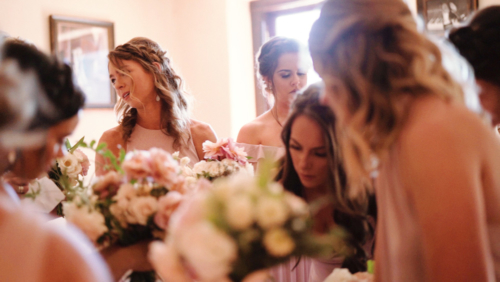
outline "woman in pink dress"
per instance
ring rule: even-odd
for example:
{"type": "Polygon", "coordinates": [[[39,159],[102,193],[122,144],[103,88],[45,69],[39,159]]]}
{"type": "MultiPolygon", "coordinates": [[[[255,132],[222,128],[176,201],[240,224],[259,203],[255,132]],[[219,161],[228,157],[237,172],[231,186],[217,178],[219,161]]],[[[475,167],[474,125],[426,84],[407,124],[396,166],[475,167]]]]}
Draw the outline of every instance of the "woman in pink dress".
{"type": "Polygon", "coordinates": [[[464,106],[462,88],[443,67],[439,48],[417,30],[417,26],[407,5],[401,0],[328,0],[322,8],[321,15],[312,28],[309,43],[315,69],[325,81],[325,102],[333,109],[338,121],[337,131],[346,169],[351,196],[363,194],[375,178],[378,211],[377,234],[375,257],[375,280],[383,281],[495,281],[494,264],[499,262],[498,249],[500,236],[500,142],[490,128],[474,113],[464,106]]]}
{"type": "MultiPolygon", "coordinates": [[[[121,147],[127,151],[138,150],[145,150],[155,147],[163,149],[171,153],[179,151],[181,157],[189,157],[192,165],[204,158],[202,143],[207,140],[215,142],[217,138],[211,127],[207,124],[190,118],[190,96],[182,89],[182,79],[175,72],[165,51],[155,42],[147,38],[137,37],[122,45],[117,46],[108,56],[110,61],[109,66],[110,80],[118,96],[118,100],[115,109],[120,119],[118,126],[105,132],[98,143],[106,143],[108,148],[118,157],[121,147]]],[[[101,155],[96,154],[96,172],[98,176],[104,173],[103,166],[106,162],[101,155]]]]}
{"type": "MultiPolygon", "coordinates": [[[[15,174],[28,179],[34,178],[50,169],[54,158],[63,156],[62,146],[64,139],[75,129],[79,118],[78,114],[84,103],[84,94],[73,84],[71,67],[46,56],[29,45],[17,42],[7,42],[1,48],[0,75],[0,173],[10,170],[15,174]]],[[[48,218],[33,213],[25,206],[21,205],[15,191],[7,184],[0,181],[0,281],[78,281],[83,282],[112,281],[103,259],[94,251],[85,236],[72,227],[64,230],[56,229],[46,224],[48,218]]]]}
{"type": "Polygon", "coordinates": [[[297,40],[284,37],[273,37],[261,47],[257,56],[257,76],[262,85],[264,96],[274,102],[272,108],[245,125],[240,129],[237,139],[238,145],[244,148],[248,155],[253,158],[249,160],[255,167],[259,159],[266,157],[275,160],[279,159],[284,153],[282,142],[280,138],[280,133],[289,113],[291,103],[293,102],[300,89],[306,86],[307,82],[307,72],[310,67],[310,58],[306,49],[297,40]]]}
{"type": "MultiPolygon", "coordinates": [[[[324,234],[336,227],[344,229],[348,235],[348,243],[353,250],[353,255],[347,258],[340,254],[332,254],[331,259],[309,259],[311,264],[308,276],[299,281],[310,282],[322,282],[336,267],[348,268],[351,272],[366,271],[366,260],[372,257],[372,246],[374,231],[373,226],[369,223],[374,223],[375,215],[368,216],[369,197],[357,202],[350,200],[347,194],[346,183],[346,176],[343,168],[342,159],[339,153],[335,129],[335,117],[328,107],[320,104],[319,98],[321,89],[320,85],[312,85],[294,102],[290,116],[283,129],[282,140],[285,145],[286,152],[281,170],[278,177],[286,189],[303,198],[311,205],[320,205],[319,209],[313,214],[313,230],[319,234],[324,234]]],[[[370,206],[372,212],[374,207],[370,206]]]]}

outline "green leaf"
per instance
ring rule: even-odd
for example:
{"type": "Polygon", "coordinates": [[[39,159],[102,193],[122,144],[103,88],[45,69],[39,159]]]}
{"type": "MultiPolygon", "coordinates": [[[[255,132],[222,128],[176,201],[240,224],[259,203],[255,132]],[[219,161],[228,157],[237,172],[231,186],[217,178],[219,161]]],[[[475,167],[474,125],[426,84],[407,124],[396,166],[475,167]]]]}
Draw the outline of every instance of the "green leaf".
{"type": "Polygon", "coordinates": [[[96,142],[95,140],[92,140],[89,145],[89,146],[92,150],[96,142]]]}
{"type": "Polygon", "coordinates": [[[66,149],[69,150],[71,149],[71,145],[68,138],[67,140],[66,138],[65,143],[66,149]]]}
{"type": "Polygon", "coordinates": [[[105,149],[107,146],[107,144],[106,143],[103,143],[99,144],[95,150],[98,151],[105,149]]]}
{"type": "MultiPolygon", "coordinates": [[[[84,136],[72,147],[70,147],[69,152],[69,153],[73,153],[84,141],[85,136],[84,136]]],[[[68,143],[67,145],[69,145],[69,140],[68,143]]]]}

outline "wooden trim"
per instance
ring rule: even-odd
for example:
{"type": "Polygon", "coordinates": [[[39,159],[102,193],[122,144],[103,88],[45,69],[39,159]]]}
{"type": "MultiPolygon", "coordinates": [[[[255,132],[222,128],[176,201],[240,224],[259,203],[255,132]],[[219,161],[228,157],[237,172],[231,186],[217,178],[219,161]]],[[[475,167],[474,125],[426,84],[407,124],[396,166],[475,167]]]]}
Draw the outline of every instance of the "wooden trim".
{"type": "MultiPolygon", "coordinates": [[[[326,0],[262,0],[250,2],[250,7],[252,23],[253,43],[254,65],[256,67],[255,58],[259,50],[260,46],[270,38],[275,36],[275,19],[279,16],[287,14],[302,12],[319,8],[326,0]]],[[[262,94],[262,88],[255,74],[254,77],[256,91],[255,95],[256,103],[256,116],[260,115],[269,109],[268,102],[266,98],[262,94]]]]}

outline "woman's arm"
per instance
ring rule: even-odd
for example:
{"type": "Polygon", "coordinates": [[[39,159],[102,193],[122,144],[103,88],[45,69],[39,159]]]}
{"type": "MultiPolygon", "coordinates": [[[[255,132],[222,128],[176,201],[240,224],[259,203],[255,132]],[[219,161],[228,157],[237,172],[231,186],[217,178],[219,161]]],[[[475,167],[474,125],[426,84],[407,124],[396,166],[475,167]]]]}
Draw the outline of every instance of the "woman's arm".
{"type": "Polygon", "coordinates": [[[201,161],[204,157],[203,147],[202,143],[208,140],[212,142],[217,142],[217,137],[214,131],[209,124],[194,120],[191,120],[191,125],[190,127],[191,133],[197,154],[201,161]]]}
{"type": "MultiPolygon", "coordinates": [[[[98,144],[105,143],[107,144],[107,148],[117,157],[119,156],[120,150],[122,148],[126,150],[126,146],[124,140],[123,142],[121,130],[119,126],[116,127],[111,129],[104,132],[99,141],[98,144]]],[[[110,163],[100,154],[96,153],[95,162],[95,168],[96,176],[100,176],[105,174],[107,170],[104,170],[104,166],[110,163]]]]}
{"type": "Polygon", "coordinates": [[[446,118],[429,123],[422,123],[401,139],[400,171],[403,182],[415,206],[416,214],[422,235],[425,268],[428,281],[492,281],[491,257],[488,247],[487,231],[481,177],[481,155],[478,149],[482,146],[477,128],[480,121],[471,117],[469,113],[456,114],[452,112],[445,114],[446,118]]]}

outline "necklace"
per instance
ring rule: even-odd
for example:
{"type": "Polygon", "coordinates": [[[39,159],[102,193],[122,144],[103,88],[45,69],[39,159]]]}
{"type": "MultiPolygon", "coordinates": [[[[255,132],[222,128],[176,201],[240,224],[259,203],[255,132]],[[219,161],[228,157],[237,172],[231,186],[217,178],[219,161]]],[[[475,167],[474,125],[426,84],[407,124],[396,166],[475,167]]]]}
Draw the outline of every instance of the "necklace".
{"type": "Polygon", "coordinates": [[[276,117],[274,112],[271,108],[271,112],[273,117],[280,126],[281,127],[283,127],[279,120],[277,116],[277,115],[276,113],[276,117]]]}

